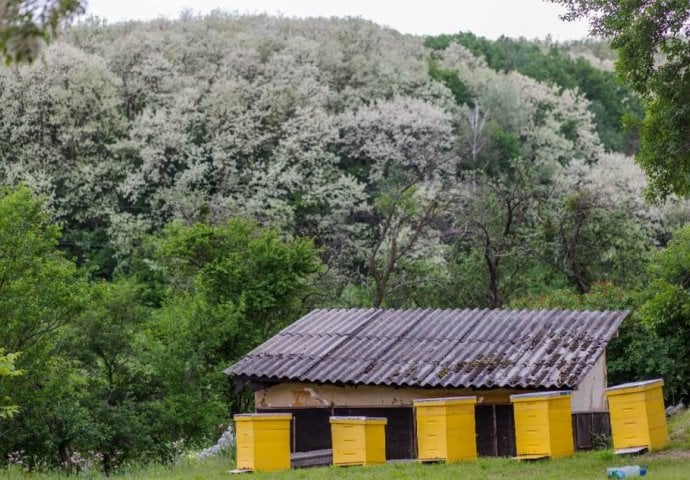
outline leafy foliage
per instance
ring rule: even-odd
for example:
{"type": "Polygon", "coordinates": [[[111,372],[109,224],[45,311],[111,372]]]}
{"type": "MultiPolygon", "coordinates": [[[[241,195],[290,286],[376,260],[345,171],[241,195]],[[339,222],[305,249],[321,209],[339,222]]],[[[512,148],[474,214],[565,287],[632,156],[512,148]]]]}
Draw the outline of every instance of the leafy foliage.
{"type": "MultiPolygon", "coordinates": [[[[4,350],[0,349],[0,377],[9,377],[21,375],[22,371],[16,369],[15,362],[18,355],[17,353],[9,354],[5,354],[4,350]]],[[[0,405],[0,419],[5,419],[9,418],[18,412],[18,406],[14,405],[0,405]]],[[[0,397],[3,401],[10,400],[7,398],[0,397]]]]}
{"type": "Polygon", "coordinates": [[[542,45],[522,39],[514,39],[502,37],[494,41],[465,32],[452,35],[443,35],[425,38],[425,45],[436,50],[443,50],[453,43],[458,43],[469,49],[474,55],[481,56],[485,59],[489,67],[499,71],[514,71],[543,82],[554,84],[564,89],[577,89],[590,101],[590,109],[594,115],[598,134],[607,150],[633,154],[637,149],[636,132],[627,132],[622,119],[642,118],[643,110],[640,100],[628,88],[616,81],[612,73],[595,68],[585,59],[579,56],[575,58],[568,54],[567,47],[549,43],[542,45]]]}
{"type": "Polygon", "coordinates": [[[0,346],[10,352],[25,351],[22,361],[28,361],[30,349],[42,345],[51,334],[70,321],[77,311],[81,285],[77,276],[75,267],[58,248],[59,230],[49,222],[48,215],[43,211],[41,203],[33,198],[31,193],[26,187],[13,190],[4,188],[0,193],[0,322],[3,326],[0,332],[0,346]]]}
{"type": "Polygon", "coordinates": [[[255,223],[240,219],[235,219],[218,226],[199,224],[185,226],[175,222],[166,228],[157,249],[156,261],[164,270],[170,286],[170,295],[155,316],[151,329],[155,352],[150,360],[163,375],[161,382],[168,396],[160,412],[180,438],[204,438],[226,415],[246,410],[248,401],[245,392],[229,384],[222,372],[229,364],[298,317],[303,311],[304,298],[309,294],[307,280],[320,269],[318,251],[309,240],[282,240],[275,230],[259,228],[255,223]]]}
{"type": "Polygon", "coordinates": [[[687,396],[690,391],[686,380],[690,371],[690,358],[687,351],[687,343],[690,339],[690,282],[690,251],[688,247],[690,239],[690,228],[684,227],[675,232],[666,249],[656,254],[650,265],[651,282],[646,291],[647,298],[640,311],[641,317],[652,330],[663,346],[661,350],[669,359],[668,364],[664,366],[665,377],[669,383],[668,388],[676,395],[687,396]]]}
{"type": "Polygon", "coordinates": [[[308,294],[307,279],[321,268],[317,249],[308,240],[283,241],[275,230],[261,229],[249,221],[237,219],[219,226],[170,224],[161,238],[152,240],[157,247],[141,251],[155,253],[145,268],[165,271],[166,289],[158,306],[145,285],[132,278],[85,283],[69,260],[57,249],[59,230],[49,223],[41,205],[26,188],[4,190],[0,199],[0,237],[2,285],[0,292],[2,331],[0,348],[23,353],[0,356],[0,390],[4,404],[9,396],[21,409],[2,407],[4,422],[0,424],[1,456],[22,450],[30,454],[30,466],[40,461],[72,471],[80,469],[81,452],[96,452],[106,474],[134,457],[173,460],[178,443],[197,445],[210,440],[229,414],[247,408],[247,396],[228,384],[222,372],[227,365],[301,313],[304,297],[308,294]]]}
{"type": "Polygon", "coordinates": [[[690,118],[687,109],[690,77],[686,69],[690,56],[690,44],[688,40],[688,18],[690,14],[690,2],[686,0],[670,1],[655,1],[551,0],[567,7],[566,19],[587,18],[590,22],[592,33],[606,37],[618,54],[616,70],[622,79],[647,101],[648,106],[645,118],[641,125],[641,149],[637,160],[650,179],[650,196],[664,198],[671,193],[686,195],[690,192],[690,161],[686,141],[690,133],[690,118]]]}
{"type": "Polygon", "coordinates": [[[11,352],[21,352],[21,356],[14,359],[17,368],[25,372],[23,376],[0,379],[0,390],[22,407],[12,418],[0,424],[0,434],[4,439],[0,451],[5,458],[12,445],[23,444],[27,449],[36,447],[36,454],[42,455],[47,453],[42,447],[60,435],[58,423],[74,411],[61,412],[58,407],[61,393],[73,386],[65,378],[70,370],[68,363],[59,353],[60,333],[80,313],[85,286],[77,273],[75,265],[58,249],[59,229],[52,225],[40,202],[34,199],[28,188],[22,187],[16,190],[4,188],[0,193],[0,323],[0,350],[11,352]],[[55,367],[61,364],[62,371],[59,375],[55,367]],[[23,425],[22,430],[17,430],[16,425],[23,425]]]}
{"type": "Polygon", "coordinates": [[[6,63],[17,62],[30,62],[36,59],[39,53],[43,42],[47,41],[51,35],[55,35],[63,24],[84,11],[84,2],[77,0],[5,0],[0,8],[0,51],[4,57],[6,63]]]}

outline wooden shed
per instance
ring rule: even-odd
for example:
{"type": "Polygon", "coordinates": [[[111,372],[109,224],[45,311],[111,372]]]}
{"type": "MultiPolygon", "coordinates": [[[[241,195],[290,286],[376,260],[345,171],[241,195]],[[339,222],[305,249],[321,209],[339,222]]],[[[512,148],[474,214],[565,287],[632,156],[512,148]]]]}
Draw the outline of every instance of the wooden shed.
{"type": "Polygon", "coordinates": [[[605,390],[607,385],[605,350],[628,311],[595,311],[458,309],[454,310],[318,309],[306,315],[258,347],[227,369],[226,373],[253,386],[257,412],[284,412],[293,414],[292,452],[300,452],[331,448],[329,416],[366,416],[387,418],[386,455],[388,459],[416,458],[415,426],[413,404],[414,399],[477,396],[475,411],[477,452],[483,456],[512,456],[516,455],[514,414],[510,399],[512,394],[570,390],[575,448],[592,448],[594,434],[610,434],[605,390]]]}

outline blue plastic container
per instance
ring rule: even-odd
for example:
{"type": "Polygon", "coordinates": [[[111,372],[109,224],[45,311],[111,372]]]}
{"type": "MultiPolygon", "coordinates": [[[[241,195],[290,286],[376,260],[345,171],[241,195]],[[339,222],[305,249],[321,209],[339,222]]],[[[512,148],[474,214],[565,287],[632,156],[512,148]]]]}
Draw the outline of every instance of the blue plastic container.
{"type": "Polygon", "coordinates": [[[645,467],[644,468],[636,465],[632,466],[616,467],[611,468],[607,468],[607,477],[609,478],[624,479],[645,476],[647,472],[645,467]]]}

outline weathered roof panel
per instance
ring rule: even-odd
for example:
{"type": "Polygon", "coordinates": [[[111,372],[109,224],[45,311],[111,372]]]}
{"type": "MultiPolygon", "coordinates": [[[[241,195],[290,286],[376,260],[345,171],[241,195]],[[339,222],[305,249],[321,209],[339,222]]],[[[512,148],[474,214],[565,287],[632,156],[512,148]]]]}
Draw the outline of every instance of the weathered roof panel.
{"type": "Polygon", "coordinates": [[[229,368],[226,373],[256,380],[409,386],[485,388],[505,387],[534,388],[575,388],[598,359],[628,313],[627,311],[515,310],[466,309],[444,310],[323,309],[314,310],[261,345],[229,368]]]}

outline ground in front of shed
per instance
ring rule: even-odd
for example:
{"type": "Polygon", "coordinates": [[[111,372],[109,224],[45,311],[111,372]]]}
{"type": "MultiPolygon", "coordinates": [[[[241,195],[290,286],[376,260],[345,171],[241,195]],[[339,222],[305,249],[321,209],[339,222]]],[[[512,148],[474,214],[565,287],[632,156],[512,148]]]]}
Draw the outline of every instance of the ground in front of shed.
{"type": "MultiPolygon", "coordinates": [[[[251,480],[319,480],[326,479],[379,480],[432,478],[439,480],[475,479],[479,480],[518,479],[558,479],[579,480],[605,478],[607,467],[637,464],[648,468],[648,478],[655,480],[672,480],[688,478],[688,468],[690,457],[690,411],[670,418],[669,425],[671,444],[670,448],[636,457],[617,457],[609,450],[579,452],[570,458],[529,463],[519,462],[504,458],[481,458],[476,462],[449,465],[439,464],[398,463],[381,466],[340,468],[336,467],[303,469],[265,474],[258,473],[235,476],[228,473],[235,466],[230,454],[204,461],[188,458],[180,459],[175,465],[167,466],[134,467],[110,477],[110,480],[214,480],[240,478],[251,480]]],[[[16,468],[12,470],[0,470],[0,478],[10,480],[64,480],[68,478],[64,475],[35,473],[27,474],[16,468]]],[[[91,480],[106,480],[98,474],[84,477],[73,476],[69,478],[87,478],[91,480]]]]}

